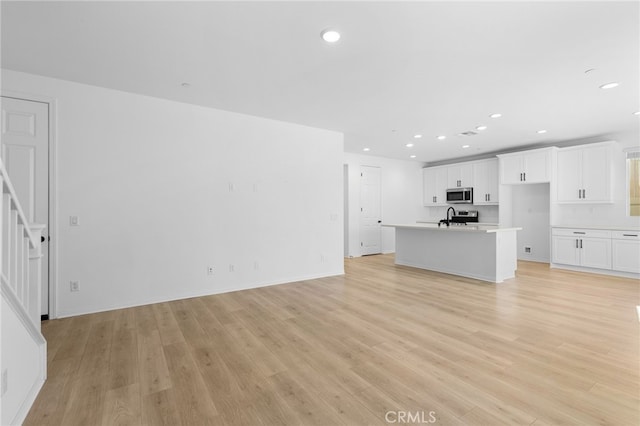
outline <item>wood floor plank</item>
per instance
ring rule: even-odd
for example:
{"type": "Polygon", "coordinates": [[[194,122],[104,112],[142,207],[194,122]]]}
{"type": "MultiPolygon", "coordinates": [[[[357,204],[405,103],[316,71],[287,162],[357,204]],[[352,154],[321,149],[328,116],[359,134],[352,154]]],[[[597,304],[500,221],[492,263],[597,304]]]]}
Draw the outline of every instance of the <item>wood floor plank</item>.
{"type": "Polygon", "coordinates": [[[170,388],[141,396],[141,424],[145,426],[178,426],[183,425],[180,416],[181,409],[177,404],[173,395],[174,393],[170,388]]]}
{"type": "Polygon", "coordinates": [[[134,329],[127,327],[128,323],[120,324],[116,321],[110,355],[109,372],[109,389],[116,389],[131,385],[137,384],[139,380],[138,355],[137,335],[134,329]]]}
{"type": "Polygon", "coordinates": [[[153,394],[171,387],[171,380],[161,341],[159,331],[157,330],[148,334],[139,333],[137,338],[138,372],[141,394],[146,395],[153,394]]]}
{"type": "Polygon", "coordinates": [[[182,424],[189,425],[211,425],[216,424],[217,411],[214,403],[210,398],[196,365],[191,357],[187,343],[178,343],[164,346],[164,350],[171,377],[173,395],[176,401],[176,405],[180,408],[179,413],[182,424]]]}
{"type": "Polygon", "coordinates": [[[396,265],[392,254],[345,260],[345,275],[132,308],[45,322],[41,330],[48,340],[48,378],[25,421],[25,425],[97,425],[101,424],[184,425],[239,425],[386,424],[403,416],[427,416],[433,411],[438,425],[635,425],[640,424],[640,328],[635,307],[640,304],[640,283],[636,280],[557,270],[540,263],[520,262],[516,277],[499,285],[396,265]]]}
{"type": "Polygon", "coordinates": [[[108,390],[105,396],[104,408],[102,418],[102,426],[132,426],[141,424],[141,394],[139,389],[139,385],[136,383],[130,385],[108,390]]]}

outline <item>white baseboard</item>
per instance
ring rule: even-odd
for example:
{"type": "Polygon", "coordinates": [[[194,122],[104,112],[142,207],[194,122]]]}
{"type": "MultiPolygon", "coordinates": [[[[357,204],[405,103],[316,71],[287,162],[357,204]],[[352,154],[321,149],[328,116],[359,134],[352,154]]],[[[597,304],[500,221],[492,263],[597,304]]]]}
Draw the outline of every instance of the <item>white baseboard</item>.
{"type": "Polygon", "coordinates": [[[151,298],[147,300],[137,301],[129,301],[107,306],[86,306],[81,309],[70,311],[59,311],[56,318],[63,318],[83,315],[141,306],[153,304],[213,295],[258,288],[291,283],[335,276],[339,276],[344,275],[344,269],[329,273],[290,277],[285,279],[272,281],[261,281],[248,283],[244,285],[223,288],[219,288],[214,291],[184,293],[169,297],[151,298]]]}
{"type": "Polygon", "coordinates": [[[551,263],[550,266],[552,268],[568,270],[579,272],[583,272],[590,273],[613,276],[625,278],[640,279],[640,274],[611,270],[592,268],[560,264],[555,263],[551,263]]]}

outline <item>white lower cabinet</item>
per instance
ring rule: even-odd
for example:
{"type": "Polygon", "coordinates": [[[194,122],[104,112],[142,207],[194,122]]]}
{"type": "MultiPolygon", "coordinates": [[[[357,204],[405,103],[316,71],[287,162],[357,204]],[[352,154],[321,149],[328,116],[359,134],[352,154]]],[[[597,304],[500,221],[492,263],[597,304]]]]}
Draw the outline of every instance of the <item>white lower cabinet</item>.
{"type": "Polygon", "coordinates": [[[636,231],[615,231],[612,235],[612,268],[615,270],[634,273],[640,273],[640,232],[636,231]]]}
{"type": "Polygon", "coordinates": [[[580,245],[581,265],[586,267],[604,269],[611,269],[612,264],[611,249],[611,240],[603,238],[580,238],[580,245]]]}
{"type": "Polygon", "coordinates": [[[605,230],[554,228],[552,232],[552,259],[553,263],[609,270],[612,269],[612,248],[611,231],[605,230]]]}

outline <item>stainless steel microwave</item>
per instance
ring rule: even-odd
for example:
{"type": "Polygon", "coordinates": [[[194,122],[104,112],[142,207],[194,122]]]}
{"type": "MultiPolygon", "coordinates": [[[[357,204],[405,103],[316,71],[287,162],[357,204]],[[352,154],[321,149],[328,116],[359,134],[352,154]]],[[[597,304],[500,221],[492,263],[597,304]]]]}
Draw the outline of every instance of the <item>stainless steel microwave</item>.
{"type": "Polygon", "coordinates": [[[463,188],[452,188],[446,190],[446,199],[447,203],[452,204],[473,204],[473,188],[469,187],[463,188]]]}

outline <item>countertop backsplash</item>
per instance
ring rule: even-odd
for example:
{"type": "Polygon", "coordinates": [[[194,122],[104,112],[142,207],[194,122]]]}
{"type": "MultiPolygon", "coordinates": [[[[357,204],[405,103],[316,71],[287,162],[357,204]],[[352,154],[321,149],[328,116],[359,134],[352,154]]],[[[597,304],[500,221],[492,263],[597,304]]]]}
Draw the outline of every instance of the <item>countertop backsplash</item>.
{"type": "MultiPolygon", "coordinates": [[[[486,206],[482,205],[478,206],[472,205],[458,204],[456,205],[451,205],[456,211],[463,210],[477,210],[478,214],[479,222],[484,223],[493,223],[498,224],[499,220],[498,210],[498,206],[486,206]]],[[[437,222],[440,220],[445,218],[447,210],[449,206],[441,206],[437,207],[424,207],[424,217],[419,218],[418,221],[433,222],[437,222]]]]}

